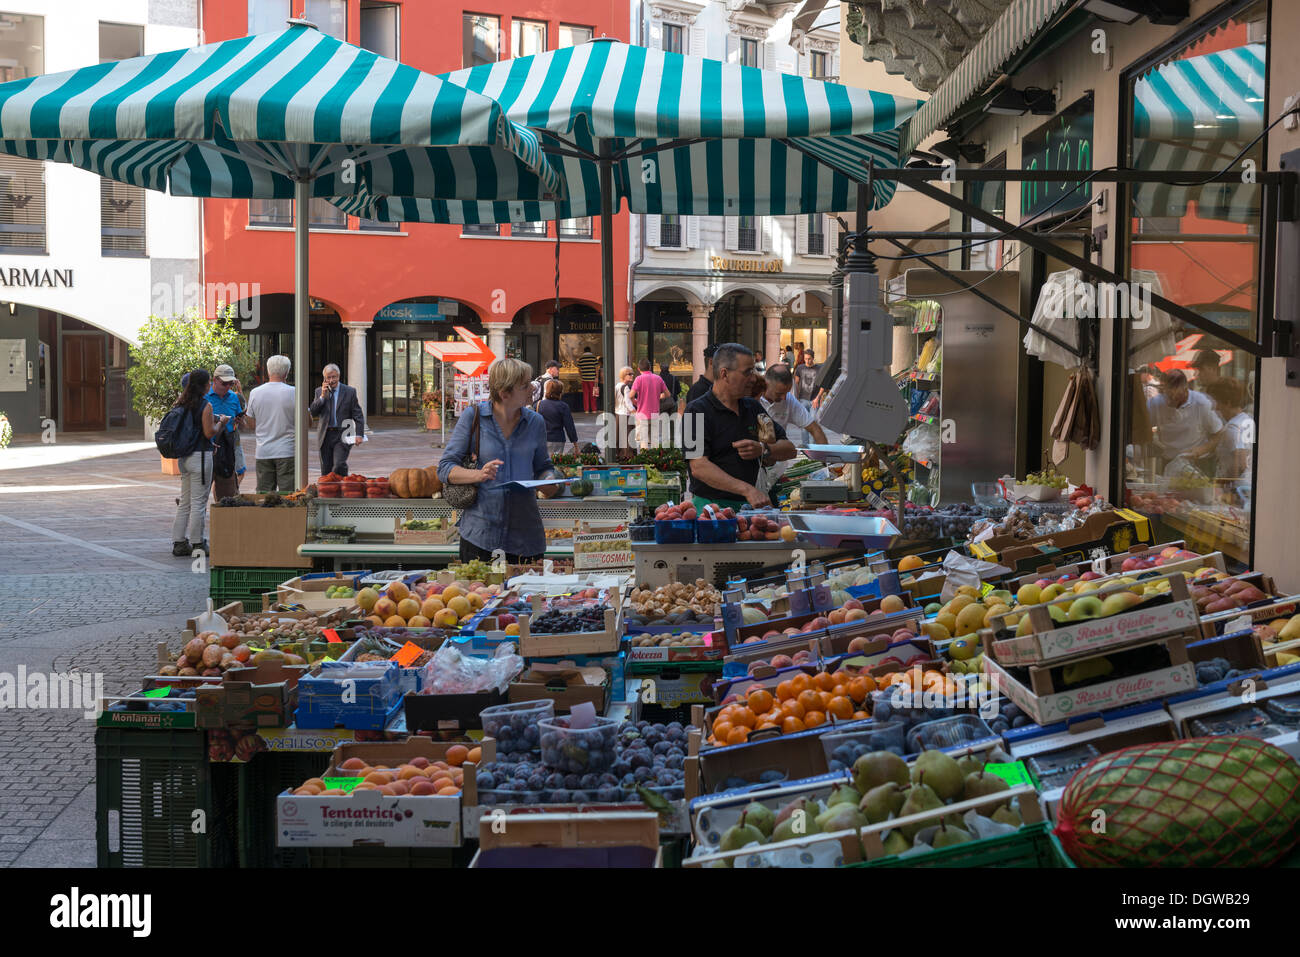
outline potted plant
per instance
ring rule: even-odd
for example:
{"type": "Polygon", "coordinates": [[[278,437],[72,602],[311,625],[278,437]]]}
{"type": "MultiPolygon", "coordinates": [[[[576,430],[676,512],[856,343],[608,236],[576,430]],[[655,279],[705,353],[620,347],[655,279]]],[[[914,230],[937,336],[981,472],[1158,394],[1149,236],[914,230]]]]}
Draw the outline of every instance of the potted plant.
{"type": "MultiPolygon", "coordinates": [[[[129,346],[130,364],[126,374],[131,391],[134,410],[146,418],[158,423],[174,405],[181,391],[181,378],[196,367],[211,370],[223,363],[231,366],[242,383],[250,383],[257,364],[245,336],[234,322],[234,307],[223,303],[215,320],[206,320],[199,308],[192,308],[180,316],[151,316],[140,331],[138,344],[129,346]]],[[[162,459],[163,474],[179,474],[178,462],[162,459]]]]}
{"type": "Polygon", "coordinates": [[[445,412],[445,402],[443,394],[440,390],[433,390],[424,393],[422,400],[422,409],[424,420],[423,428],[427,431],[435,431],[441,427],[441,417],[445,412]]]}

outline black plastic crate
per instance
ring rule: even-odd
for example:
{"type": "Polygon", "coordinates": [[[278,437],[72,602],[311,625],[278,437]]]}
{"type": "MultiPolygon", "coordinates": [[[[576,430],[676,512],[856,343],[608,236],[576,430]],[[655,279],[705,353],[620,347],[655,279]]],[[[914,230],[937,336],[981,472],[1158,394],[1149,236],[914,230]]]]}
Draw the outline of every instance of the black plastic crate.
{"type": "Polygon", "coordinates": [[[97,863],[100,868],[135,868],[234,867],[237,862],[238,765],[208,763],[205,731],[101,728],[96,729],[96,823],[97,863]]]}
{"type": "Polygon", "coordinates": [[[277,848],[276,797],[286,790],[298,787],[309,778],[321,776],[328,767],[332,756],[332,752],[274,752],[264,751],[255,755],[252,760],[239,766],[242,771],[239,782],[239,838],[238,845],[239,867],[308,867],[307,855],[304,848],[277,848]]]}

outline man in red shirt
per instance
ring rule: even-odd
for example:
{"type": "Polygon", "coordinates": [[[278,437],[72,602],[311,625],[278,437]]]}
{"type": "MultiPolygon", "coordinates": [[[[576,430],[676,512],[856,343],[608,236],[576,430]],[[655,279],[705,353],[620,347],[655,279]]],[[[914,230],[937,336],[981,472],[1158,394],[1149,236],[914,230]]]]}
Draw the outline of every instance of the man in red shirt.
{"type": "Polygon", "coordinates": [[[649,358],[642,358],[639,363],[640,373],[633,382],[631,392],[635,410],[637,443],[642,450],[652,446],[651,424],[659,415],[661,399],[669,395],[666,384],[660,376],[651,371],[651,364],[649,358]]]}

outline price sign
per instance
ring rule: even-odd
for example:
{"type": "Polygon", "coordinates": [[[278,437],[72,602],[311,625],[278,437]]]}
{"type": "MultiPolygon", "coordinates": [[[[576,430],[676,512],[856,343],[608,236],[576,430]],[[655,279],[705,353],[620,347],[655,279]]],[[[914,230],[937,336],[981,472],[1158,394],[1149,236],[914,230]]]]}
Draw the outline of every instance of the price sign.
{"type": "Polygon", "coordinates": [[[358,775],[354,777],[326,777],[322,779],[328,789],[339,789],[348,794],[358,786],[364,779],[358,775]]]}
{"type": "Polygon", "coordinates": [[[618,532],[576,534],[574,537],[575,570],[579,571],[603,569],[631,568],[635,566],[635,558],[627,531],[618,532]]]}
{"type": "Polygon", "coordinates": [[[403,667],[410,667],[415,661],[423,653],[423,649],[409,641],[389,659],[396,662],[403,667]]]}

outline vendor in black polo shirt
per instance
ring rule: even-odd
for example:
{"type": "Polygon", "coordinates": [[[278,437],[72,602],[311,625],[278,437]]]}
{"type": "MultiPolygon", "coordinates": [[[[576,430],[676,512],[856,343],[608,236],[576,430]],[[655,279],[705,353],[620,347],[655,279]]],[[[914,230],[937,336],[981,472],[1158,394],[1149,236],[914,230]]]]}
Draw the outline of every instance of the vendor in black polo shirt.
{"type": "Polygon", "coordinates": [[[756,508],[771,506],[770,497],[755,486],[761,466],[794,458],[797,452],[780,425],[772,421],[758,400],[750,397],[755,361],[753,352],[742,344],[729,343],[718,346],[713,356],[714,379],[711,390],[686,406],[686,417],[696,416],[691,425],[695,441],[702,443],[702,455],[693,456],[687,451],[691,475],[691,490],[697,510],[710,503],[740,509],[747,504],[756,508]]]}

